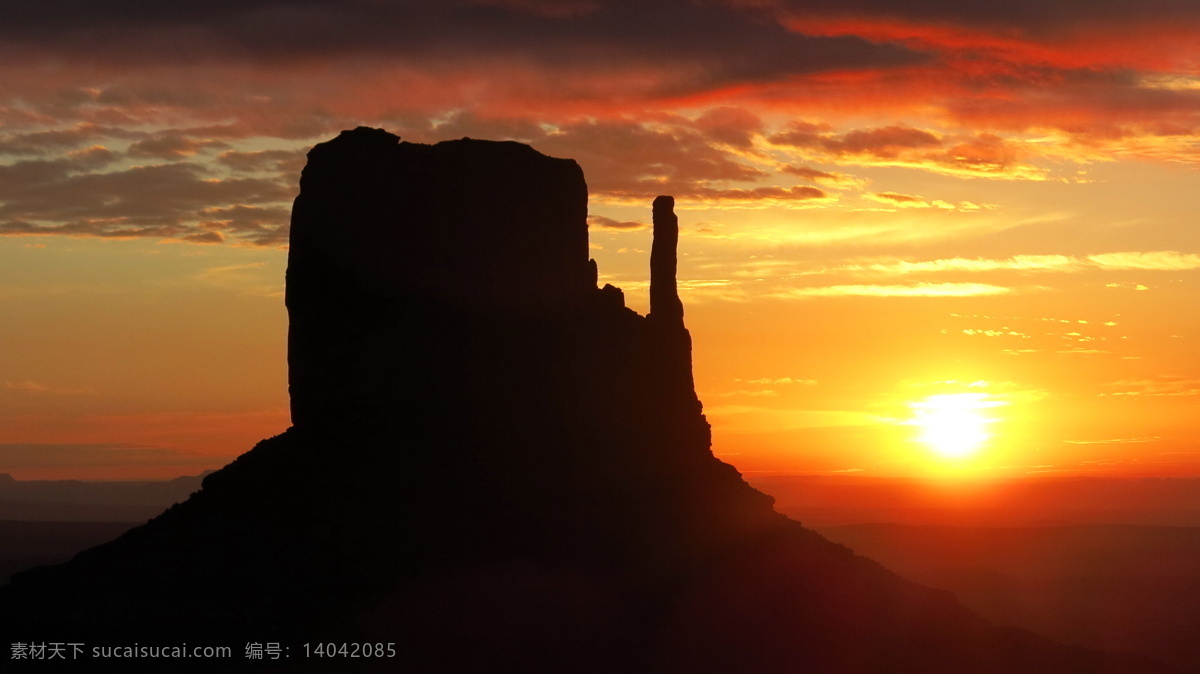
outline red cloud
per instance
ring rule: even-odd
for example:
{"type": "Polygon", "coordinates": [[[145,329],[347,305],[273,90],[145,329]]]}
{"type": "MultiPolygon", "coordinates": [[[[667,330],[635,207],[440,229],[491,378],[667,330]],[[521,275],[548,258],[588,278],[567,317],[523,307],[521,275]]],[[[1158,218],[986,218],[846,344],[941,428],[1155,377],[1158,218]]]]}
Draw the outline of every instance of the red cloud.
{"type": "Polygon", "coordinates": [[[941,146],[941,139],[927,131],[906,127],[894,126],[890,127],[851,131],[839,139],[826,141],[823,147],[837,154],[868,154],[883,158],[894,158],[908,150],[941,146]]]}
{"type": "Polygon", "coordinates": [[[839,184],[854,183],[858,181],[852,176],[838,172],[828,172],[819,170],[806,166],[796,166],[788,165],[781,168],[782,172],[793,175],[815,182],[819,182],[839,184]]]}
{"type": "Polygon", "coordinates": [[[1033,158],[1090,159],[1120,154],[1178,161],[1200,162],[1200,86],[1182,59],[1200,51],[1196,3],[1151,3],[1134,11],[1108,3],[1071,13],[1048,2],[945,3],[933,0],[851,0],[826,7],[783,1],[722,3],[490,0],[447,8],[437,4],[312,2],[287,17],[267,0],[223,3],[182,16],[173,4],[135,13],[132,6],[64,13],[58,0],[48,0],[8,16],[0,31],[0,74],[10,95],[0,99],[0,190],[7,196],[0,221],[8,232],[39,230],[117,234],[167,232],[172,236],[276,242],[280,231],[196,214],[241,205],[273,210],[286,201],[307,144],[363,123],[394,129],[410,141],[433,141],[465,135],[527,140],[546,153],[578,158],[598,196],[640,199],[670,190],[682,198],[798,201],[826,195],[766,184],[776,171],[826,183],[843,174],[780,165],[813,162],[917,167],[964,176],[1044,178],[1033,158]],[[145,167],[145,185],[132,179],[131,157],[175,161],[175,168],[145,167]],[[85,50],[89,58],[67,67],[52,65],[85,50]],[[102,189],[115,189],[116,201],[96,198],[102,189]],[[164,188],[151,196],[144,186],[156,181],[164,188]],[[671,31],[629,29],[670,24],[671,31]],[[808,119],[780,128],[781,118],[808,119]],[[847,123],[871,117],[896,122],[847,123]]]}

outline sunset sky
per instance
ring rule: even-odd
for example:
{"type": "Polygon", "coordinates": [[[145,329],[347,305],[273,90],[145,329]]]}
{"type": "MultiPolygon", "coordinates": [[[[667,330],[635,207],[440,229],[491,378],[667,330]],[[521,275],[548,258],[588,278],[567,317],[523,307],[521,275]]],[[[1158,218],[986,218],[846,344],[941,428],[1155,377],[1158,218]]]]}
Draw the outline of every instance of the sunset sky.
{"type": "Polygon", "coordinates": [[[308,148],[356,125],[379,126],[418,143],[457,138],[515,139],[581,163],[590,186],[591,242],[603,281],[622,287],[635,310],[647,309],[650,201],[658,194],[674,194],[681,225],[679,279],[693,341],[697,388],[714,429],[714,452],[743,471],[887,475],[1200,475],[1200,4],[1191,0],[847,0],[821,3],[783,0],[464,0],[430,3],[396,0],[45,1],[6,7],[0,31],[0,470],[24,479],[169,477],[217,467],[288,426],[283,288],[290,207],[308,148]],[[947,450],[931,437],[950,429],[977,440],[947,450]]]}

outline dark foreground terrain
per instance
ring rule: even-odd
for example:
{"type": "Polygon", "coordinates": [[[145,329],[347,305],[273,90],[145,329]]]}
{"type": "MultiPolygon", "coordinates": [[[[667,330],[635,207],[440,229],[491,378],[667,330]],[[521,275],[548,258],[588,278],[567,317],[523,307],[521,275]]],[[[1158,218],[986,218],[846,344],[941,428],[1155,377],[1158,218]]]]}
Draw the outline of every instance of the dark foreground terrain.
{"type": "Polygon", "coordinates": [[[1018,625],[1067,643],[1139,654],[1173,664],[1185,671],[1200,671],[1200,528],[1117,525],[1026,527],[974,527],[871,524],[818,528],[823,535],[881,563],[915,583],[952,591],[962,603],[999,625],[1018,625]]]}

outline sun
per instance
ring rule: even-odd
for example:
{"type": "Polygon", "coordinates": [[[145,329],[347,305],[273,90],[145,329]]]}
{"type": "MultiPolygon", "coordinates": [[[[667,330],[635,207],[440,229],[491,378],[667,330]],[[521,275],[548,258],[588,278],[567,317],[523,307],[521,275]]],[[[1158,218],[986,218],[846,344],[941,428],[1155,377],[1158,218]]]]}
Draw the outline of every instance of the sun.
{"type": "Polygon", "coordinates": [[[987,426],[995,420],[985,414],[982,410],[1004,404],[981,393],[934,394],[909,405],[915,415],[909,423],[920,428],[918,440],[926,445],[935,453],[947,459],[963,459],[973,456],[983,448],[991,436],[987,426]]]}

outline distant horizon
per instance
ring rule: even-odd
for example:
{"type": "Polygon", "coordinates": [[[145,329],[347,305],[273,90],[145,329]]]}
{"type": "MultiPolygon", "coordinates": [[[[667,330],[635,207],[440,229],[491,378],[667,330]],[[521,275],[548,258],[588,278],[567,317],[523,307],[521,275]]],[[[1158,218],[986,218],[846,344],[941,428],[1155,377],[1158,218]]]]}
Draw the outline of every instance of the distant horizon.
{"type": "MultiPolygon", "coordinates": [[[[1153,473],[1140,474],[1136,473],[1070,472],[1012,474],[939,475],[917,475],[898,473],[894,474],[839,470],[820,472],[797,470],[737,470],[748,481],[774,477],[908,482],[918,484],[974,484],[1034,481],[1075,480],[1103,480],[1144,481],[1169,480],[1183,481],[1192,480],[1200,481],[1200,473],[1165,475],[1153,473]]],[[[60,481],[93,482],[167,482],[182,478],[196,478],[218,471],[236,458],[210,468],[200,468],[194,471],[139,477],[136,472],[123,474],[116,469],[105,469],[113,472],[109,477],[93,477],[87,468],[60,468],[52,472],[38,473],[31,477],[19,470],[0,471],[0,479],[7,477],[17,482],[47,482],[60,481]]]]}
{"type": "MultiPolygon", "coordinates": [[[[1200,477],[1128,477],[1088,475],[1043,475],[954,479],[906,476],[884,476],[855,473],[822,474],[744,473],[743,478],[753,487],[775,498],[775,510],[814,528],[858,524],[886,523],[927,526],[1020,527],[1115,525],[1200,527],[1200,477]]],[[[0,521],[143,521],[196,491],[207,472],[164,479],[87,480],[66,478],[42,480],[17,479],[0,472],[0,521]]]]}

